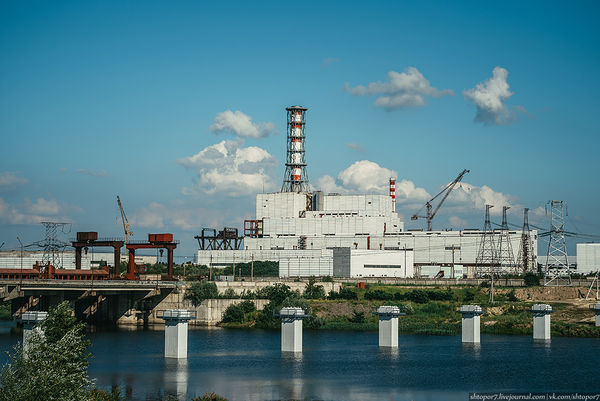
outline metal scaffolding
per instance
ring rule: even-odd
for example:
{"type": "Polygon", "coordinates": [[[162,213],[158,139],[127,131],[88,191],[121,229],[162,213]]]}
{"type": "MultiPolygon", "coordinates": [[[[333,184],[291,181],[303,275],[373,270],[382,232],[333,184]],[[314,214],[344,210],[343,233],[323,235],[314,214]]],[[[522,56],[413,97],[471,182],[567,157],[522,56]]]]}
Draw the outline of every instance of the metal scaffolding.
{"type": "Polygon", "coordinates": [[[564,227],[564,202],[554,200],[549,202],[551,206],[550,236],[544,274],[544,286],[572,286],[571,272],[569,266],[567,255],[564,227]]]}
{"type": "Polygon", "coordinates": [[[299,106],[292,106],[287,108],[287,153],[285,174],[281,192],[309,192],[310,190],[306,168],[305,149],[305,134],[306,114],[307,108],[299,106]]]}

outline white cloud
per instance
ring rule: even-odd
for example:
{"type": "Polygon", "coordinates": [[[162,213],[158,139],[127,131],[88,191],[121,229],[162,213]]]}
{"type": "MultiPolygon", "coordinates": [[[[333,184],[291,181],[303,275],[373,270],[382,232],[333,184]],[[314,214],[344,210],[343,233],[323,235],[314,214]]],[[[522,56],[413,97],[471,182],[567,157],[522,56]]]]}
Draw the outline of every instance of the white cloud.
{"type": "Polygon", "coordinates": [[[0,190],[12,189],[19,186],[26,184],[28,180],[24,178],[17,175],[16,173],[7,171],[8,172],[0,172],[0,190]]]}
{"type": "MultiPolygon", "coordinates": [[[[339,173],[336,180],[332,176],[326,175],[318,179],[317,184],[320,189],[327,193],[333,192],[338,193],[368,193],[389,194],[389,178],[397,177],[397,172],[383,167],[376,163],[368,160],[362,160],[353,163],[353,164],[339,173]]],[[[396,199],[398,203],[424,201],[430,198],[430,196],[425,189],[416,187],[412,181],[403,179],[401,180],[396,180],[396,199]]]]}
{"type": "Polygon", "coordinates": [[[365,86],[360,85],[353,87],[346,85],[346,90],[355,96],[380,95],[375,101],[375,105],[383,108],[389,111],[396,109],[424,106],[426,102],[426,97],[440,97],[448,95],[454,95],[453,91],[449,89],[439,90],[431,86],[428,80],[423,76],[419,70],[413,67],[408,67],[404,72],[400,73],[393,71],[388,72],[388,82],[372,82],[365,86]]]}
{"type": "Polygon", "coordinates": [[[466,227],[468,223],[467,222],[466,220],[461,218],[457,216],[453,216],[449,217],[449,222],[450,226],[454,228],[459,229],[466,227]]]}
{"type": "Polygon", "coordinates": [[[511,195],[496,191],[486,185],[481,186],[477,186],[464,182],[460,182],[455,187],[448,197],[448,203],[458,206],[458,210],[469,211],[474,209],[479,210],[485,210],[485,205],[488,204],[495,206],[489,211],[493,215],[502,215],[502,206],[515,207],[515,198],[511,195]]]}
{"type": "Polygon", "coordinates": [[[39,198],[34,202],[32,202],[26,197],[23,203],[25,210],[21,210],[14,206],[9,204],[0,197],[0,222],[11,224],[35,224],[49,220],[55,220],[60,210],[59,205],[53,200],[47,200],[43,198],[39,198]]]}
{"type": "Polygon", "coordinates": [[[349,149],[362,153],[366,152],[366,150],[361,144],[357,143],[345,143],[345,146],[349,149]]]}
{"type": "Polygon", "coordinates": [[[59,211],[59,207],[58,203],[54,200],[47,200],[43,198],[38,198],[35,202],[31,202],[27,197],[25,200],[25,207],[27,211],[32,214],[49,215],[56,215],[59,211]]]}
{"type": "Polygon", "coordinates": [[[179,159],[176,162],[187,168],[194,170],[197,174],[197,182],[195,188],[184,188],[184,194],[189,194],[199,190],[208,194],[222,193],[231,196],[237,196],[249,194],[254,194],[263,190],[272,190],[274,186],[271,175],[276,160],[265,150],[259,147],[242,147],[240,142],[226,140],[213,145],[209,146],[192,156],[179,159]]]}
{"type": "Polygon", "coordinates": [[[209,130],[214,133],[228,132],[240,137],[245,137],[258,138],[267,136],[274,132],[275,127],[272,122],[252,123],[251,117],[238,110],[238,111],[227,110],[217,114],[215,118],[214,124],[209,127],[209,130]]]}
{"type": "Polygon", "coordinates": [[[517,106],[511,109],[504,103],[514,94],[509,89],[509,85],[507,82],[508,70],[498,66],[493,69],[492,76],[482,83],[479,83],[473,88],[463,91],[463,95],[474,103],[477,109],[475,121],[480,122],[486,125],[504,125],[509,124],[515,120],[517,113],[526,113],[526,110],[521,106],[517,106]]]}
{"type": "Polygon", "coordinates": [[[221,227],[223,216],[222,212],[211,211],[194,205],[184,204],[180,202],[167,206],[156,202],[152,202],[147,206],[135,212],[132,221],[136,226],[145,228],[156,229],[163,229],[172,230],[176,228],[184,230],[192,230],[199,229],[203,227],[221,227]]]}
{"type": "Polygon", "coordinates": [[[107,173],[103,170],[96,171],[87,169],[77,169],[76,172],[82,174],[88,175],[94,177],[106,177],[107,175],[107,173]]]}

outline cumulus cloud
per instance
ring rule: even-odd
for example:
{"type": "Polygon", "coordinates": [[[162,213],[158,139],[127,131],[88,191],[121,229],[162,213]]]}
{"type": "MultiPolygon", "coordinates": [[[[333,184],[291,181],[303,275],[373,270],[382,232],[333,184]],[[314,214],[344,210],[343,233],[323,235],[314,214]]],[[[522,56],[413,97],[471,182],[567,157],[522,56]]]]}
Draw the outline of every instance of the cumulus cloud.
{"type": "Polygon", "coordinates": [[[515,198],[511,195],[496,191],[486,185],[481,186],[477,186],[464,182],[459,182],[448,197],[448,203],[453,204],[466,211],[475,209],[480,210],[485,210],[485,205],[488,204],[495,206],[489,211],[493,215],[501,215],[503,206],[511,207],[515,206],[515,198]]]}
{"type": "Polygon", "coordinates": [[[60,211],[59,205],[53,200],[47,200],[43,198],[38,198],[34,203],[26,197],[21,208],[18,208],[5,202],[1,197],[0,199],[0,221],[4,223],[13,224],[36,224],[45,221],[54,219],[60,211]]]}
{"type": "Polygon", "coordinates": [[[239,137],[245,137],[258,138],[267,136],[274,132],[275,128],[274,124],[271,122],[253,123],[251,117],[240,111],[235,111],[227,110],[217,114],[215,118],[214,124],[209,127],[209,130],[214,133],[221,133],[226,132],[231,133],[239,137]]]}
{"type": "Polygon", "coordinates": [[[498,66],[493,69],[492,76],[483,82],[478,84],[473,88],[463,91],[463,95],[474,103],[477,109],[475,121],[488,125],[504,125],[512,123],[515,119],[518,113],[526,113],[526,110],[521,106],[516,106],[510,109],[505,102],[514,94],[509,89],[509,85],[507,81],[508,71],[498,66]]]}
{"type": "Polygon", "coordinates": [[[345,143],[345,146],[349,149],[359,152],[363,153],[367,151],[366,150],[361,144],[357,143],[345,143]]]}
{"type": "Polygon", "coordinates": [[[177,163],[197,173],[197,180],[195,188],[185,188],[184,193],[188,194],[196,191],[200,191],[208,194],[223,193],[233,196],[237,196],[249,194],[254,194],[263,190],[270,190],[274,188],[271,173],[275,164],[275,158],[265,150],[259,147],[241,147],[241,142],[225,140],[216,144],[209,146],[192,156],[178,159],[177,163]]]}
{"type": "MultiPolygon", "coordinates": [[[[393,177],[397,177],[397,172],[383,167],[376,163],[368,160],[362,160],[354,163],[350,166],[339,173],[336,180],[332,176],[326,175],[317,180],[317,184],[321,190],[328,193],[331,192],[348,194],[351,193],[372,193],[385,194],[389,193],[389,178],[393,177]]],[[[400,180],[396,180],[396,198],[398,203],[422,201],[429,199],[430,196],[425,189],[416,187],[412,181],[404,179],[400,180]]]]}
{"type": "Polygon", "coordinates": [[[372,82],[365,86],[360,85],[353,87],[346,85],[346,90],[352,95],[358,96],[379,95],[374,104],[389,111],[403,108],[424,106],[426,103],[426,97],[440,97],[450,95],[455,95],[453,91],[449,89],[439,90],[431,86],[429,82],[416,67],[408,67],[405,71],[401,73],[394,71],[388,72],[388,82],[372,82]]]}
{"type": "Polygon", "coordinates": [[[457,216],[452,216],[448,219],[451,227],[459,229],[466,227],[468,223],[467,222],[467,221],[457,216]]]}
{"type": "Polygon", "coordinates": [[[142,208],[134,213],[132,220],[136,226],[141,227],[155,229],[169,229],[178,228],[184,230],[192,230],[201,228],[206,226],[217,227],[222,225],[222,213],[215,213],[206,209],[198,207],[197,205],[187,205],[179,203],[166,206],[160,203],[152,202],[147,206],[142,208]]]}
{"type": "Polygon", "coordinates": [[[8,172],[0,172],[0,191],[3,190],[13,189],[19,186],[26,184],[28,180],[16,174],[17,173],[6,171],[8,172]]]}
{"type": "Polygon", "coordinates": [[[107,173],[103,170],[96,171],[87,169],[77,169],[76,172],[80,174],[88,175],[94,177],[106,177],[107,175],[107,173]]]}

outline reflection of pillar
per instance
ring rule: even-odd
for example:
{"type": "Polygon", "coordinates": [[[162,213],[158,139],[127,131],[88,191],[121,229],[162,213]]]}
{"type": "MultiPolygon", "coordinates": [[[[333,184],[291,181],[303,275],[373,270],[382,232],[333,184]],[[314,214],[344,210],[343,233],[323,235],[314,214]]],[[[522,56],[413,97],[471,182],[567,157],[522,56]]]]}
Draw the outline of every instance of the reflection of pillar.
{"type": "Polygon", "coordinates": [[[75,247],[75,268],[77,269],[81,269],[82,261],[82,248],[78,246],[79,247],[75,247]]]}
{"type": "Polygon", "coordinates": [[[114,263],[112,274],[112,278],[116,278],[120,276],[120,249],[122,245],[120,244],[118,245],[114,245],[114,263]]]}
{"type": "Polygon", "coordinates": [[[387,347],[398,348],[398,316],[403,315],[400,311],[399,307],[395,306],[382,306],[377,309],[376,313],[379,317],[379,347],[387,347]]]}
{"type": "Polygon", "coordinates": [[[177,399],[187,400],[187,391],[189,375],[188,370],[188,363],[187,359],[178,358],[180,359],[167,358],[165,361],[164,380],[164,385],[165,395],[173,395],[177,399]]]}
{"type": "Polygon", "coordinates": [[[162,317],[165,321],[165,358],[187,358],[188,330],[188,321],[192,318],[192,314],[190,311],[182,309],[164,310],[162,317]]]}
{"type": "Polygon", "coordinates": [[[22,314],[20,319],[23,324],[23,353],[26,355],[29,344],[30,338],[34,332],[42,332],[40,326],[39,328],[39,323],[46,318],[48,314],[47,312],[31,311],[27,311],[22,314]]]}
{"type": "Polygon", "coordinates": [[[285,307],[280,310],[279,315],[282,319],[281,328],[281,349],[285,352],[302,352],[302,319],[306,316],[302,308],[296,307],[285,307]]]}
{"type": "Polygon", "coordinates": [[[132,280],[136,279],[135,278],[135,249],[133,248],[127,248],[129,252],[128,271],[127,276],[126,274],[127,279],[132,280]]]}
{"type": "Polygon", "coordinates": [[[540,340],[551,340],[550,322],[551,323],[550,315],[552,312],[552,306],[545,304],[534,304],[531,310],[533,313],[533,339],[540,340]]]}
{"type": "Polygon", "coordinates": [[[462,305],[458,311],[462,314],[462,343],[480,343],[480,315],[484,313],[481,307],[477,305],[462,305]]]}
{"type": "Polygon", "coordinates": [[[170,281],[173,277],[173,248],[169,246],[170,247],[167,247],[168,268],[168,277],[170,281]]]}

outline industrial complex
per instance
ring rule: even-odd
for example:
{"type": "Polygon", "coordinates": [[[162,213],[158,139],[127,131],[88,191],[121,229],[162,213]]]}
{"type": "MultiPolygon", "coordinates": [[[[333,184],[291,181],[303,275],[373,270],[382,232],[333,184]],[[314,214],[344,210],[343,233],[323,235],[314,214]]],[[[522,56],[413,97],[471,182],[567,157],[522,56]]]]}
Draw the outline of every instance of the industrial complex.
{"type": "Polygon", "coordinates": [[[260,260],[278,261],[280,277],[332,276],[347,277],[438,277],[454,278],[471,277],[489,272],[489,268],[497,265],[504,272],[516,273],[535,269],[537,265],[537,232],[524,225],[524,230],[509,230],[507,225],[497,230],[436,231],[432,229],[432,220],[450,192],[469,170],[464,170],[457,178],[426,204],[426,216],[413,215],[413,220],[422,217],[427,219],[427,231],[405,230],[404,223],[396,213],[395,178],[389,177],[389,194],[364,194],[346,195],[312,190],[308,180],[305,144],[307,129],[307,108],[299,106],[287,107],[287,153],[284,179],[280,193],[257,194],[255,219],[245,221],[243,238],[236,229],[212,230],[205,229],[199,237],[198,263],[215,267],[260,260]],[[439,197],[438,203],[435,208],[431,203],[439,197]],[[489,246],[493,257],[487,257],[489,246]]]}

